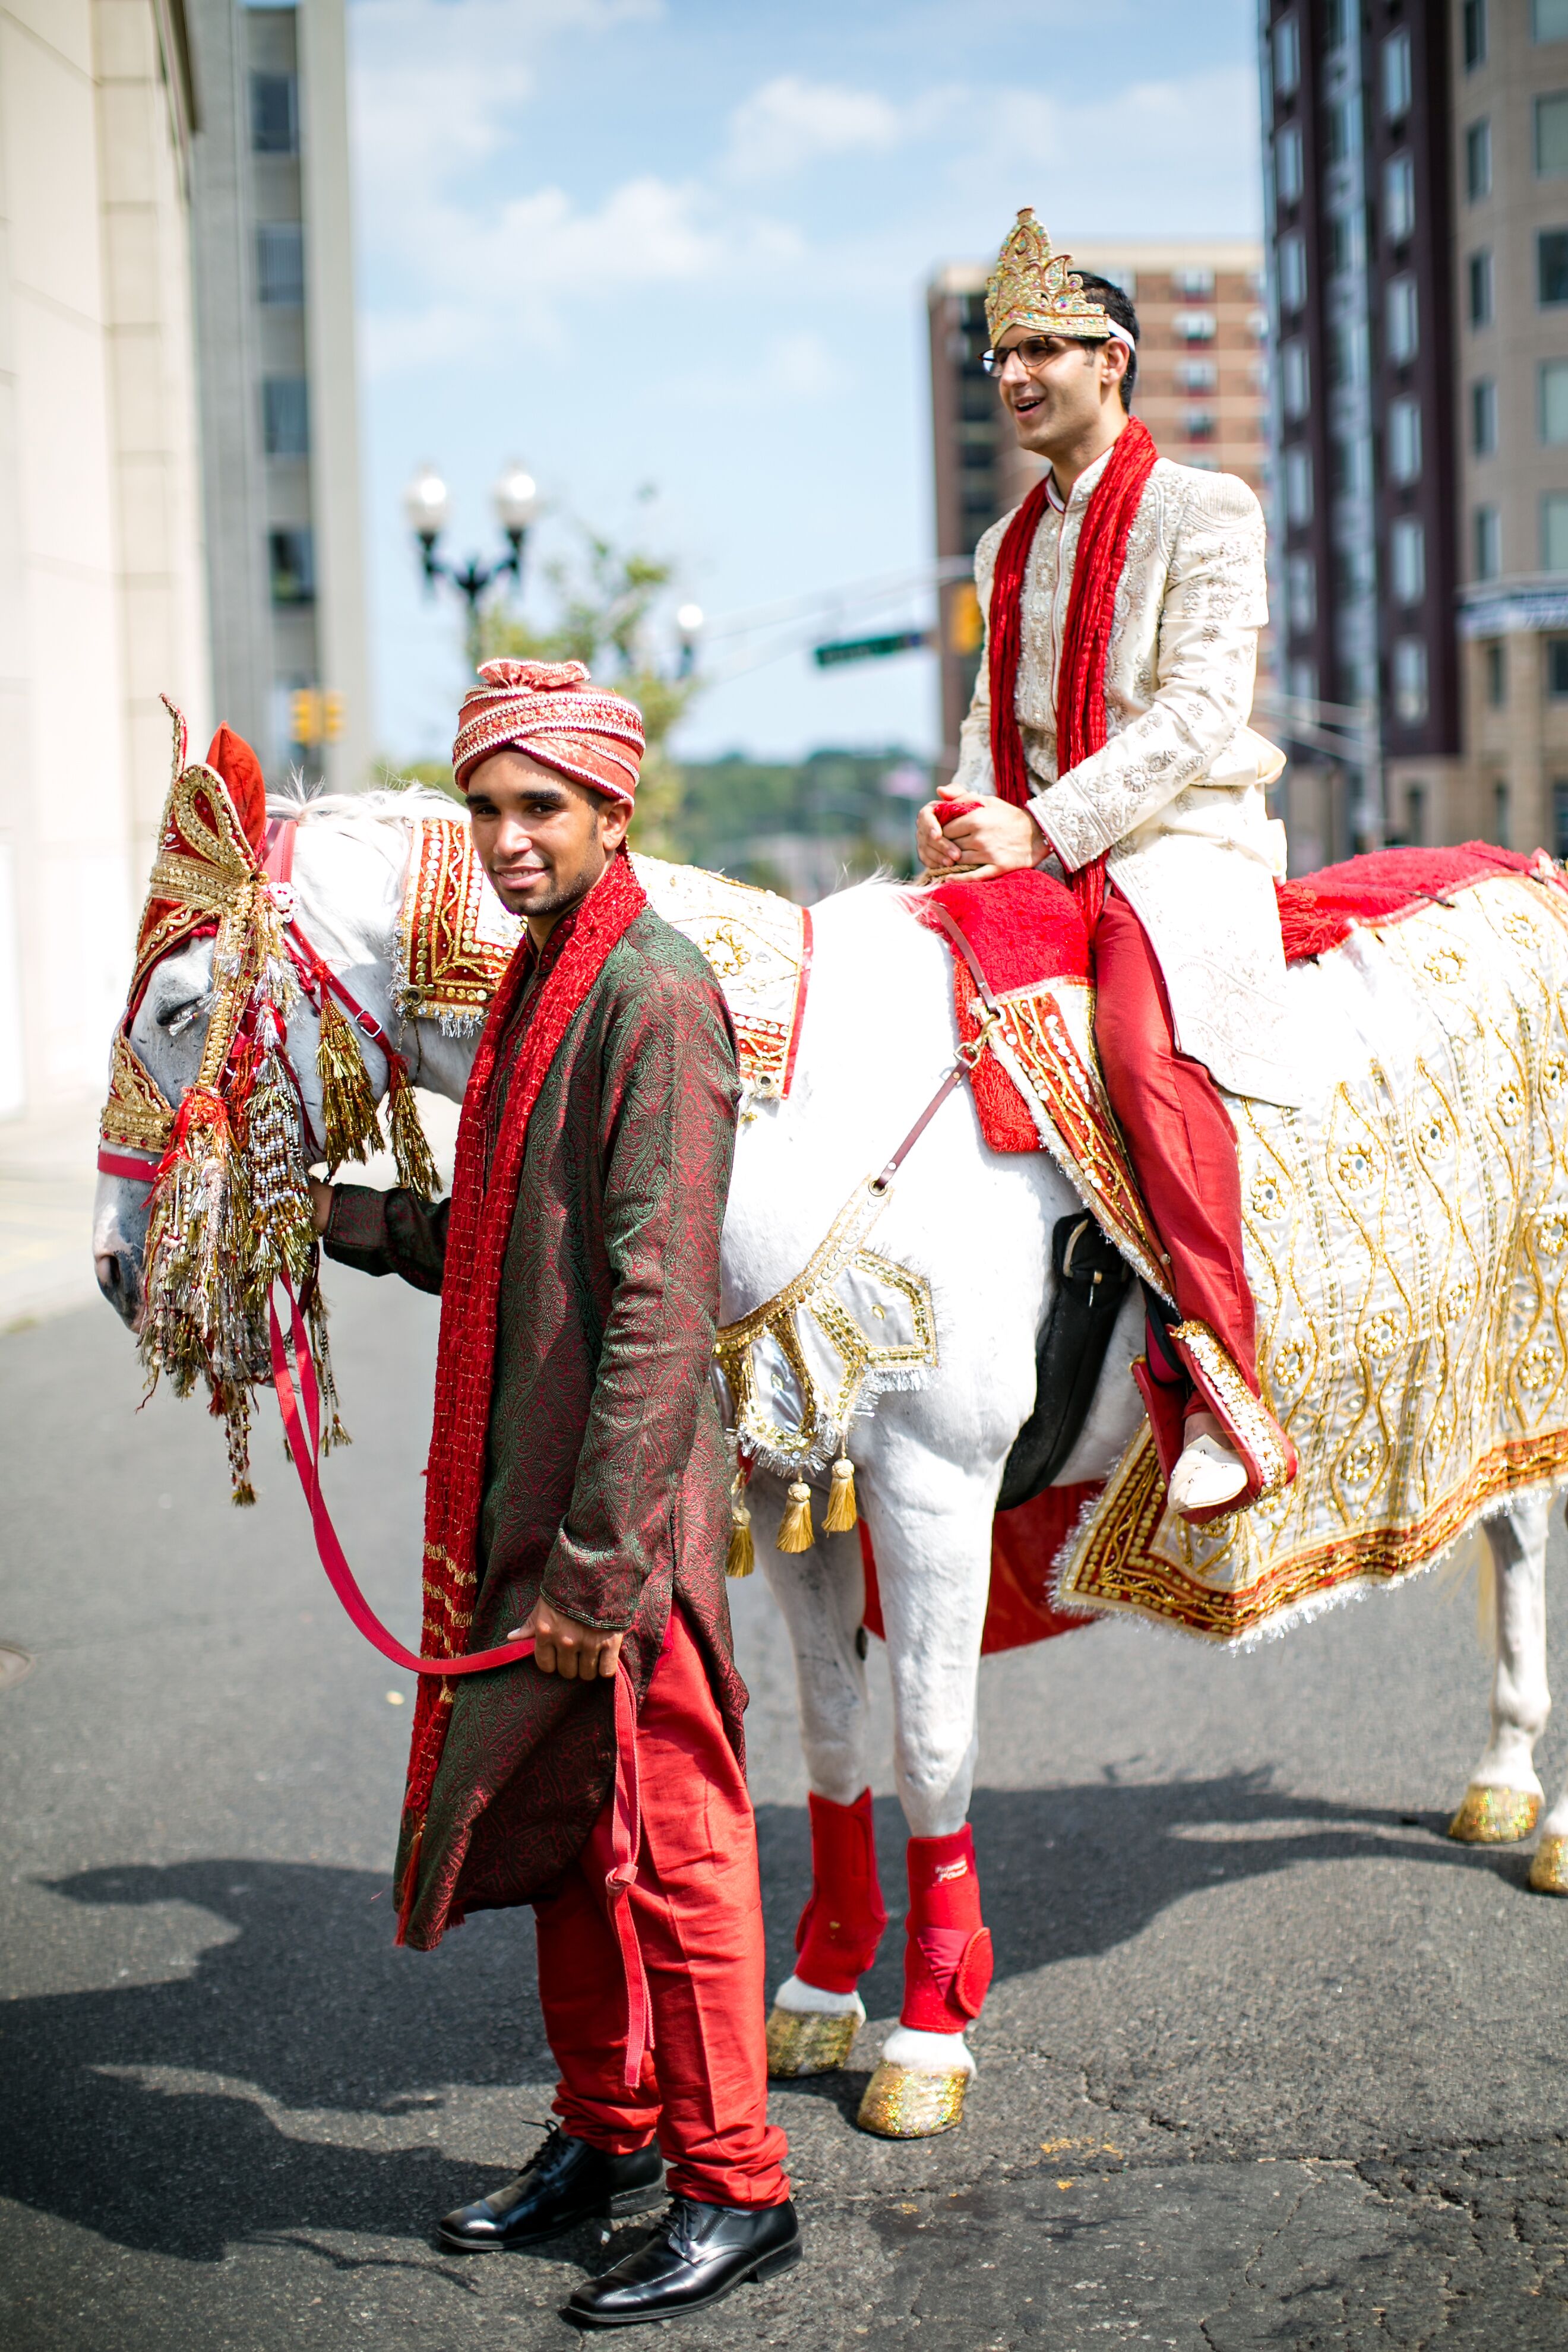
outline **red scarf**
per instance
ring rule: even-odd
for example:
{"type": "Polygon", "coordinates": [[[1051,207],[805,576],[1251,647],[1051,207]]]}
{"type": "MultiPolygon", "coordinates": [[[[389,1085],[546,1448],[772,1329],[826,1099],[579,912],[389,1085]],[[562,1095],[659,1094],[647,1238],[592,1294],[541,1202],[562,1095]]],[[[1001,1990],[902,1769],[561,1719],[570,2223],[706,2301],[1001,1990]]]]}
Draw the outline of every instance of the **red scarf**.
{"type": "MultiPolygon", "coordinates": [[[[476,1550],[492,1391],[500,1287],[515,1212],[531,1115],[566,1031],[597,981],[610,951],[648,901],[624,852],[548,943],[548,964],[516,1055],[487,1176],[487,1149],[500,1049],[518,998],[536,967],[528,943],[513,958],[492,1002],[464,1099],[457,1147],[441,1310],[434,1422],[427,1472],[422,1652],[426,1655],[454,1656],[467,1650],[478,1584],[476,1550]]],[[[405,1822],[417,1832],[423,1822],[449,1720],[453,1684],[426,1674],[419,1681],[405,1805],[405,1822]]],[[[409,1852],[402,1904],[408,1908],[416,1875],[416,1851],[409,1852]]]]}
{"type": "MultiPolygon", "coordinates": [[[[1057,693],[1058,776],[1063,776],[1103,746],[1107,739],[1105,671],[1117,590],[1124,564],[1131,527],[1157,457],[1154,442],[1140,420],[1130,418],[1111,448],[1104,471],[1089,498],[1077,546],[1057,693]]],[[[1029,553],[1050,492],[1048,474],[1034,488],[1015,514],[998,551],[990,601],[989,667],[993,766],[998,795],[1016,806],[1026,806],[1038,789],[1029,775],[1015,703],[1022,638],[1022,593],[1029,553]]],[[[1091,940],[1105,895],[1105,858],[1101,855],[1072,875],[1072,886],[1091,940]]]]}

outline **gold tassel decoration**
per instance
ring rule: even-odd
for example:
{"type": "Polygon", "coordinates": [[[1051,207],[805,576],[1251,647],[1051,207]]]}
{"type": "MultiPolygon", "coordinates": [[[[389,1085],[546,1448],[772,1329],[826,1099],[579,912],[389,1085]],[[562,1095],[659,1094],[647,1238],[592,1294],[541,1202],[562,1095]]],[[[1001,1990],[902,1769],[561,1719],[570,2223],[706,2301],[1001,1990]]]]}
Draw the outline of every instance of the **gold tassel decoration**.
{"type": "Polygon", "coordinates": [[[726,1562],[726,1573],[729,1578],[737,1579],[751,1575],[754,1568],[754,1541],[752,1531],[752,1515],[745,1504],[737,1499],[731,1503],[731,1527],[726,1562]]]}
{"type": "Polygon", "coordinates": [[[422,1125],[414,1089],[401,1058],[388,1055],[389,1076],[387,1129],[400,1184],[427,1202],[436,1198],[442,1189],[439,1175],[422,1125]]]}
{"type": "Polygon", "coordinates": [[[830,1491],[825,1526],[826,1532],[834,1534],[847,1533],[857,1527],[858,1517],[853,1463],[841,1455],[832,1465],[830,1491]]]}
{"type": "Polygon", "coordinates": [[[323,982],[318,1054],[324,1127],[324,1154],[330,1171],[349,1159],[364,1162],[382,1143],[374,1097],[354,1031],[323,982]]]}
{"type": "Polygon", "coordinates": [[[812,1548],[815,1538],[811,1512],[811,1488],[803,1481],[797,1480],[788,1486],[788,1507],[784,1512],[776,1540],[776,1549],[783,1553],[790,1554],[803,1552],[812,1548]]]}

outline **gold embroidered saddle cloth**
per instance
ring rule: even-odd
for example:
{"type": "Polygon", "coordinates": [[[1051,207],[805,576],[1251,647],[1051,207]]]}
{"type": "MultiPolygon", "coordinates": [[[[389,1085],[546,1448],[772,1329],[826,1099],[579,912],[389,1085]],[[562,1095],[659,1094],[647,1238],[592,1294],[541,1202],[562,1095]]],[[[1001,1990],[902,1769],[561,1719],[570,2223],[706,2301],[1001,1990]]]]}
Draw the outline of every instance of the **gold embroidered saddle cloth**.
{"type": "MultiPolygon", "coordinates": [[[[637,855],[631,861],[655,910],[701,950],[721,984],[735,1027],[742,1077],[752,1096],[788,1095],[810,971],[810,914],[782,898],[704,871],[637,855]]],[[[455,814],[416,820],[397,936],[397,1001],[404,1018],[435,1018],[450,1034],[477,1030],[521,934],[522,924],[501,906],[474,854],[466,820],[455,814]]]]}

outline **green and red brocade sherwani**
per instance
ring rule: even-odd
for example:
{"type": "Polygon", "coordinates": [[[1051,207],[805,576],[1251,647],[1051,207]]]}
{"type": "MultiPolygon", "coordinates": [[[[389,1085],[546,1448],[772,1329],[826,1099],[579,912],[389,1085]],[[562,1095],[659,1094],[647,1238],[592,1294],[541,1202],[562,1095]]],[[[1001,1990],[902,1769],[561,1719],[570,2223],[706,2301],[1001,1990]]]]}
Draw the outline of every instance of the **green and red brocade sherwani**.
{"type": "MultiPolygon", "coordinates": [[[[531,1110],[500,1279],[483,1481],[475,1548],[478,1584],[463,1649],[489,1647],[525,1623],[537,1598],[580,1623],[626,1633],[622,1655],[641,1702],[678,1598],[698,1643],[728,1738],[742,1764],[744,1688],[734,1666],[724,1570],[729,1531],[729,1465],[709,1370],[718,1310],[720,1240],[731,1160],[738,1078],[730,1016],[703,956],[644,903],[611,948],[552,1056],[531,1110]]],[[[405,1816],[397,1864],[405,1941],[429,1949],[471,1910],[529,1904],[555,1887],[578,1854],[610,1791],[616,1762],[611,1680],[568,1681],[524,1664],[444,1683],[450,1714],[422,1825],[405,1816]]],[[[446,1258],[449,1202],[431,1208],[409,1192],[338,1186],[324,1244],[331,1256],[372,1274],[395,1273],[426,1291],[464,1277],[446,1258]]],[[[497,1044],[488,1124],[492,1154],[509,1084],[547,982],[583,916],[581,908],[559,924],[528,975],[497,1044]]],[[[605,876],[613,889],[636,887],[624,857],[605,876]]]]}

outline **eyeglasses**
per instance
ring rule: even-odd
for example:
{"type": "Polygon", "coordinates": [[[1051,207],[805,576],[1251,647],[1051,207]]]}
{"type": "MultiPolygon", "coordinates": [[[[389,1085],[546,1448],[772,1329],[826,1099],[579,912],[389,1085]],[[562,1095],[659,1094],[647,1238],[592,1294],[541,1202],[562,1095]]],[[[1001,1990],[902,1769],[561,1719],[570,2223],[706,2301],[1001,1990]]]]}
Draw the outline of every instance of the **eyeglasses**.
{"type": "Polygon", "coordinates": [[[983,366],[988,374],[1000,378],[1010,360],[1016,358],[1027,374],[1036,375],[1066,347],[1070,339],[1059,337],[1027,337],[1005,352],[988,350],[983,355],[983,366]]]}

